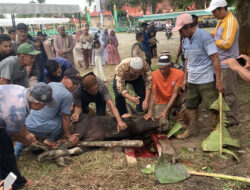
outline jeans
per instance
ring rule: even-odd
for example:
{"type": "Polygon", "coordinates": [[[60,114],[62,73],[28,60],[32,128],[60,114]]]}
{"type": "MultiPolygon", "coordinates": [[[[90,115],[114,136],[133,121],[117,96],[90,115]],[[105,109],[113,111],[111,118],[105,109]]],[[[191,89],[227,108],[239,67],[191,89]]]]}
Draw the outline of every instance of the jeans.
{"type": "MultiPolygon", "coordinates": [[[[135,90],[136,95],[140,97],[140,101],[136,108],[138,110],[136,111],[142,112],[142,104],[145,98],[145,83],[143,78],[141,74],[138,78],[133,81],[125,81],[126,84],[129,83],[133,86],[134,92],[135,90]]],[[[116,80],[114,76],[113,84],[113,88],[115,95],[115,100],[116,106],[121,116],[122,114],[128,113],[126,105],[125,97],[118,93],[116,85],[116,80]]]]}
{"type": "MultiPolygon", "coordinates": [[[[57,116],[53,122],[49,121],[48,122],[44,122],[43,124],[36,127],[36,129],[32,128],[29,128],[29,126],[27,126],[27,129],[37,137],[41,137],[46,138],[51,141],[54,142],[59,135],[63,132],[62,125],[61,116],[57,116]]],[[[15,152],[14,153],[17,160],[19,160],[20,156],[21,153],[24,147],[24,146],[22,143],[18,142],[16,142],[16,144],[14,148],[15,152]]]]}

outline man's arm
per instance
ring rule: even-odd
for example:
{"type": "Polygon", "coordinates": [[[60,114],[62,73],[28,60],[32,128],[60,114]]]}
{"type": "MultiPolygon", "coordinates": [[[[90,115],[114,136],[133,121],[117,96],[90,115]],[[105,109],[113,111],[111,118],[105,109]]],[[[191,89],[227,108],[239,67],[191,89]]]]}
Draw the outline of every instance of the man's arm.
{"type": "Polygon", "coordinates": [[[106,103],[109,108],[116,119],[117,123],[118,131],[119,129],[121,130],[125,130],[127,127],[126,123],[123,122],[118,111],[113,102],[110,98],[106,103]]]}
{"type": "Polygon", "coordinates": [[[69,47],[63,51],[65,52],[63,53],[67,53],[72,51],[75,46],[75,40],[71,37],[73,36],[68,36],[69,43],[70,47],[69,47]]]}
{"type": "Polygon", "coordinates": [[[68,141],[72,143],[74,145],[76,145],[79,141],[79,137],[78,139],[79,134],[75,134],[71,135],[70,126],[70,115],[69,115],[62,113],[62,124],[65,135],[67,137],[68,141]]]}
{"type": "Polygon", "coordinates": [[[173,92],[173,93],[166,107],[163,111],[158,117],[159,118],[165,118],[167,115],[170,109],[173,105],[178,95],[178,93],[180,89],[180,88],[179,86],[175,86],[173,92]]]}
{"type": "Polygon", "coordinates": [[[180,40],[179,48],[178,51],[175,62],[176,63],[178,64],[179,58],[182,52],[182,40],[180,40]]]}
{"type": "Polygon", "coordinates": [[[185,92],[186,88],[188,75],[187,66],[187,62],[188,62],[186,58],[185,60],[185,66],[184,64],[185,70],[184,77],[182,87],[181,87],[185,92]]]}
{"type": "Polygon", "coordinates": [[[0,78],[0,85],[9,84],[10,84],[10,80],[8,80],[4,78],[0,78]]]}
{"type": "Polygon", "coordinates": [[[74,105],[74,112],[71,117],[72,122],[78,122],[79,121],[79,117],[82,112],[82,109],[80,104],[76,105],[74,105]]]}
{"type": "Polygon", "coordinates": [[[151,118],[153,120],[154,120],[153,115],[153,109],[155,102],[155,92],[156,91],[152,90],[149,101],[149,106],[148,111],[146,115],[144,115],[144,119],[147,120],[151,118]]]}
{"type": "Polygon", "coordinates": [[[150,97],[151,89],[147,89],[146,87],[145,94],[145,98],[142,105],[143,110],[146,111],[147,110],[150,97]]]}
{"type": "Polygon", "coordinates": [[[210,55],[210,57],[213,63],[215,75],[216,77],[216,88],[217,88],[219,92],[223,92],[224,88],[224,86],[221,79],[221,70],[219,57],[218,53],[217,53],[210,55]]]}
{"type": "Polygon", "coordinates": [[[31,144],[36,142],[36,138],[34,134],[30,133],[26,127],[25,125],[19,133],[12,134],[13,140],[16,141],[23,143],[25,146],[29,146],[31,144]]]}

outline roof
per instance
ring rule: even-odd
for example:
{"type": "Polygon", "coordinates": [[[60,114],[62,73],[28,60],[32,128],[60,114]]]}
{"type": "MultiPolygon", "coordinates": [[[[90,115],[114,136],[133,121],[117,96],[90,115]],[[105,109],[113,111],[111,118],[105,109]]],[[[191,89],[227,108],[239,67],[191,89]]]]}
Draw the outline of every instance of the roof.
{"type": "Polygon", "coordinates": [[[74,5],[50,4],[45,4],[27,3],[28,4],[22,3],[0,3],[0,14],[49,14],[54,13],[52,14],[63,13],[76,13],[81,12],[80,6],[78,5],[74,5]]]}
{"type": "MultiPolygon", "coordinates": [[[[142,15],[142,13],[141,15],[142,9],[139,7],[141,6],[133,7],[126,5],[124,5],[122,8],[122,10],[126,11],[130,16],[134,17],[138,17],[142,15]]],[[[151,12],[149,10],[148,8],[146,14],[151,14],[151,12]]]]}
{"type": "Polygon", "coordinates": [[[191,11],[178,12],[168,13],[160,14],[146,15],[142,16],[137,20],[139,21],[143,21],[160,20],[173,19],[178,17],[180,14],[184,13],[193,14],[197,16],[203,16],[212,15],[212,13],[210,12],[208,12],[204,10],[195,10],[191,11]]]}
{"type": "MultiPolygon", "coordinates": [[[[16,24],[20,23],[24,23],[28,25],[31,24],[57,24],[68,23],[70,19],[68,18],[16,18],[15,20],[16,24]]],[[[11,19],[0,19],[0,26],[12,26],[12,22],[11,19]]]]}
{"type": "MultiPolygon", "coordinates": [[[[99,16],[100,14],[100,12],[98,12],[95,10],[89,15],[92,16],[99,16]]],[[[102,15],[107,16],[111,16],[112,15],[111,11],[106,11],[102,13],[104,14],[102,15]]]]}

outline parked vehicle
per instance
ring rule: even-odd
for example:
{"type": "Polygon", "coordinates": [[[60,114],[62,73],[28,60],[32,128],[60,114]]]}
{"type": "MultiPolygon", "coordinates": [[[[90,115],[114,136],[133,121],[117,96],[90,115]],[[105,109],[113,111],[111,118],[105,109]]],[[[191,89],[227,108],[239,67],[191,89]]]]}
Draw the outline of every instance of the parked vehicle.
{"type": "Polygon", "coordinates": [[[171,39],[170,38],[172,35],[172,30],[174,26],[172,25],[166,25],[166,35],[167,39],[171,39]]]}
{"type": "Polygon", "coordinates": [[[98,27],[89,27],[89,32],[93,37],[94,40],[98,40],[100,35],[101,31],[98,27]]]}

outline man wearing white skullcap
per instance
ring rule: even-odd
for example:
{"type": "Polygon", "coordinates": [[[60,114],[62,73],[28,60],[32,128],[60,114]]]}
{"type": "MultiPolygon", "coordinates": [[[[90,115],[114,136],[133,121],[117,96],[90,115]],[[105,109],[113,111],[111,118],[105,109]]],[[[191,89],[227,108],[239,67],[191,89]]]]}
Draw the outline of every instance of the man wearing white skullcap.
{"type": "Polygon", "coordinates": [[[180,70],[173,68],[172,69],[172,64],[169,56],[164,55],[159,57],[158,63],[159,69],[158,69],[152,73],[152,90],[150,98],[148,111],[146,115],[143,117],[147,120],[150,119],[154,120],[153,115],[153,108],[156,101],[155,114],[158,118],[165,118],[168,116],[169,112],[172,107],[181,108],[183,96],[180,95],[180,90],[183,82],[184,76],[184,72],[180,70]]]}
{"type": "Polygon", "coordinates": [[[134,58],[129,58],[122,60],[122,62],[116,67],[115,71],[115,75],[113,83],[113,90],[114,88],[116,106],[120,114],[121,115],[122,115],[128,112],[126,107],[126,103],[125,98],[129,100],[137,105],[137,111],[146,111],[148,107],[148,104],[152,85],[151,70],[148,64],[140,58],[138,57],[132,57],[134,58]],[[126,83],[130,83],[132,85],[135,92],[136,96],[133,96],[129,94],[126,88],[126,83]]]}

